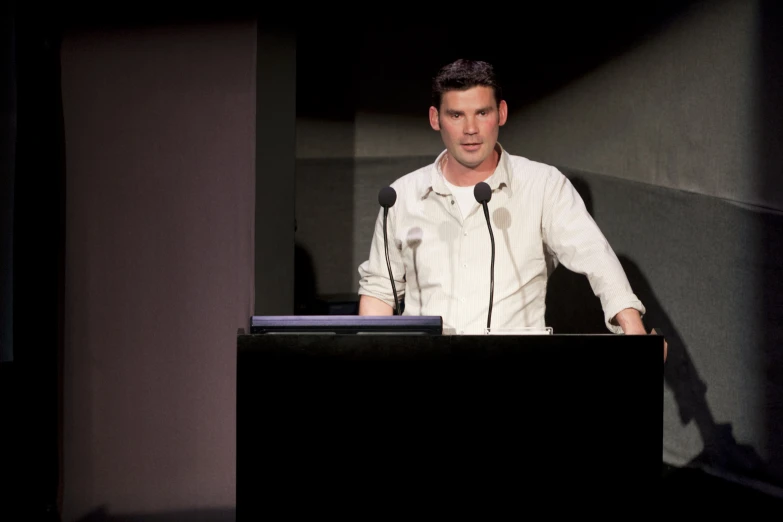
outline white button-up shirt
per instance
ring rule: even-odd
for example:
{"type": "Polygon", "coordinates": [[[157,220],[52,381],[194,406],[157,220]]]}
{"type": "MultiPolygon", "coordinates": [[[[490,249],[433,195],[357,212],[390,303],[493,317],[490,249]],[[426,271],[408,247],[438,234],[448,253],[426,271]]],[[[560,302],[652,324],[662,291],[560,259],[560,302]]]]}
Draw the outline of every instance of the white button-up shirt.
{"type": "MultiPolygon", "coordinates": [[[[488,207],[495,243],[494,292],[491,328],[545,327],[545,301],[548,276],[559,262],[574,272],[586,275],[603,308],[607,328],[614,333],[622,333],[621,328],[609,322],[622,309],[633,308],[644,314],[645,308],[633,292],[618,259],[569,180],[557,168],[506,153],[498,143],[501,155],[497,168],[486,181],[493,192],[488,207]]],[[[444,150],[433,163],[398,179],[391,185],[397,193],[396,203],[388,211],[389,256],[399,301],[405,302],[404,315],[442,316],[445,333],[483,334],[487,325],[490,291],[491,245],[489,232],[482,206],[476,202],[466,216],[446,184],[440,167],[444,150]]],[[[380,209],[368,259],[359,266],[359,294],[373,296],[392,306],[394,301],[386,260],[383,237],[383,213],[380,209]]]]}

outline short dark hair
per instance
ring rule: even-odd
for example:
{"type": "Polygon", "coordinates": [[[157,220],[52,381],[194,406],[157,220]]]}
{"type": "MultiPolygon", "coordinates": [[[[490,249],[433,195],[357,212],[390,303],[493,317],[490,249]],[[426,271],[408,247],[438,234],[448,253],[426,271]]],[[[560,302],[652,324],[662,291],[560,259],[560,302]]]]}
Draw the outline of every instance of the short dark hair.
{"type": "Polygon", "coordinates": [[[493,88],[496,103],[499,104],[502,99],[502,90],[498,82],[492,65],[486,62],[463,59],[459,59],[441,68],[433,80],[432,87],[432,100],[433,106],[440,110],[442,95],[446,92],[454,90],[466,90],[478,86],[484,86],[493,88]]]}

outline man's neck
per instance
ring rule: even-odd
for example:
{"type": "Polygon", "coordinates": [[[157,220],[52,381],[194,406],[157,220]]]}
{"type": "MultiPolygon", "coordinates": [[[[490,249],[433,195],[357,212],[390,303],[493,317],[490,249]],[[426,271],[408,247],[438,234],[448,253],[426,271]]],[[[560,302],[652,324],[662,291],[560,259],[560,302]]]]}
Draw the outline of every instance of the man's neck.
{"type": "Polygon", "coordinates": [[[500,154],[496,146],[491,157],[480,165],[474,168],[467,167],[454,160],[451,160],[448,153],[444,155],[441,165],[441,170],[447,181],[456,186],[473,186],[482,181],[484,181],[492,175],[496,169],[500,158],[500,154]]]}

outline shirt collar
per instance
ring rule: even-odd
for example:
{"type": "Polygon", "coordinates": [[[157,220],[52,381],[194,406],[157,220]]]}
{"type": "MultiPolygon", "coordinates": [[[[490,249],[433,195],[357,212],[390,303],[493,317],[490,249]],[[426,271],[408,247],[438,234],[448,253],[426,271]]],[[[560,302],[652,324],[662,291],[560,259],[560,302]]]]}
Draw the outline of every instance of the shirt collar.
{"type": "MultiPolygon", "coordinates": [[[[444,149],[438,156],[432,165],[430,178],[428,183],[423,184],[421,194],[422,199],[431,191],[441,195],[450,195],[451,191],[446,184],[441,168],[442,162],[448,152],[444,149]]],[[[509,160],[508,155],[500,143],[496,143],[496,147],[500,150],[500,159],[496,168],[492,175],[484,181],[490,186],[493,192],[504,187],[511,192],[509,160]]]]}

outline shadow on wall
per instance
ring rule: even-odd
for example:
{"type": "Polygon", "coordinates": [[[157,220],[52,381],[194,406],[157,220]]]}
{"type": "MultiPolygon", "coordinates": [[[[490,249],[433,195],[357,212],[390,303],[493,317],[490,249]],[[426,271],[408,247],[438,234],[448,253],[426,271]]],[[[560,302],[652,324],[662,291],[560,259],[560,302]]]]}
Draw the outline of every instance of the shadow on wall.
{"type": "Polygon", "coordinates": [[[320,295],[318,289],[318,280],[313,257],[308,248],[297,240],[295,244],[294,293],[294,315],[358,315],[358,294],[342,294],[320,295]]]}
{"type": "Polygon", "coordinates": [[[297,239],[295,243],[294,268],[294,315],[358,315],[358,295],[338,294],[327,296],[319,295],[318,279],[313,256],[308,248],[297,239]]]}
{"type": "Polygon", "coordinates": [[[752,446],[738,443],[732,432],[732,425],[728,423],[717,423],[706,400],[707,384],[701,378],[676,327],[661,305],[639,267],[629,257],[618,255],[632,287],[647,309],[645,324],[648,328],[656,328],[663,332],[669,346],[668,357],[664,372],[665,383],[671,389],[678,408],[680,421],[684,425],[694,422],[699,432],[703,445],[703,451],[690,461],[689,465],[729,471],[748,478],[754,478],[767,482],[775,482],[765,475],[766,465],[752,446]]]}
{"type": "Polygon", "coordinates": [[[113,514],[109,513],[106,507],[101,507],[79,519],[75,522],[234,522],[236,519],[236,510],[231,508],[219,509],[212,509],[173,511],[166,512],[137,514],[132,513],[126,514],[113,514]]]}
{"type": "MultiPolygon", "coordinates": [[[[654,290],[636,262],[624,255],[617,254],[634,291],[646,307],[645,325],[648,329],[656,328],[663,332],[669,347],[668,357],[664,372],[665,383],[672,390],[679,412],[679,418],[683,425],[694,422],[703,442],[703,451],[688,464],[697,467],[704,466],[736,473],[740,476],[758,479],[768,483],[776,482],[767,475],[765,463],[752,447],[738,443],[734,437],[730,423],[717,423],[710,410],[706,398],[707,384],[701,379],[676,326],[656,297],[654,290]]],[[[586,277],[570,271],[561,265],[552,274],[548,288],[546,318],[548,326],[552,326],[555,334],[568,333],[609,333],[603,323],[603,314],[599,300],[593,292],[586,277]]],[[[593,215],[591,191],[587,182],[578,176],[568,177],[583,199],[589,213],[593,215]]]]}
{"type": "MultiPolygon", "coordinates": [[[[314,265],[313,258],[309,251],[300,241],[295,240],[294,268],[294,315],[320,315],[321,311],[317,297],[317,278],[314,265]]],[[[298,223],[295,219],[295,234],[298,230],[298,223]]]]}
{"type": "Polygon", "coordinates": [[[347,293],[321,295],[318,291],[317,276],[313,257],[304,245],[297,241],[295,245],[294,300],[295,315],[358,315],[358,295],[347,293]]]}
{"type": "Polygon", "coordinates": [[[294,301],[295,315],[320,315],[322,310],[317,295],[317,281],[312,256],[306,247],[296,240],[294,258],[295,262],[294,279],[294,301]]]}
{"type": "MultiPolygon", "coordinates": [[[[295,237],[295,293],[300,305],[312,307],[313,291],[320,295],[329,295],[344,292],[352,287],[356,271],[350,268],[353,264],[353,233],[355,216],[353,196],[356,183],[354,158],[347,156],[336,158],[309,158],[297,160],[296,215],[297,227],[295,237]]],[[[300,307],[294,307],[300,315],[305,311],[300,307]]]]}

